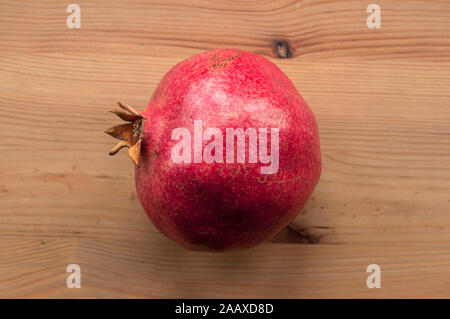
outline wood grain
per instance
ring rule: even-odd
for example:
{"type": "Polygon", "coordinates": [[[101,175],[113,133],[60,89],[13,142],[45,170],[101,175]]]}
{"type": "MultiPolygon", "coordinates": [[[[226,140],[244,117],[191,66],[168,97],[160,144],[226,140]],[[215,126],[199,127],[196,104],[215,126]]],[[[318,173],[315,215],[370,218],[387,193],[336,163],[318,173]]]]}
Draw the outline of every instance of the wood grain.
{"type": "Polygon", "coordinates": [[[67,29],[66,2],[49,1],[0,1],[0,138],[0,297],[407,297],[450,297],[450,9],[449,1],[376,1],[381,8],[382,28],[371,30],[366,27],[366,1],[148,1],[76,1],[82,11],[81,29],[67,29]],[[308,205],[291,226],[271,241],[251,250],[219,254],[190,252],[180,248],[160,234],[145,216],[134,189],[133,167],[126,155],[112,159],[106,154],[114,142],[102,132],[117,120],[106,112],[119,100],[143,110],[162,76],[177,62],[205,50],[220,47],[238,47],[264,55],[276,63],[292,80],[314,111],[319,124],[323,158],[322,178],[308,205]],[[366,266],[372,263],[380,264],[382,271],[382,289],[366,288],[366,266]],[[82,270],[82,289],[67,289],[65,282],[69,263],[78,263],[82,270]],[[294,54],[292,58],[278,60],[274,43],[286,40],[294,54]]]}

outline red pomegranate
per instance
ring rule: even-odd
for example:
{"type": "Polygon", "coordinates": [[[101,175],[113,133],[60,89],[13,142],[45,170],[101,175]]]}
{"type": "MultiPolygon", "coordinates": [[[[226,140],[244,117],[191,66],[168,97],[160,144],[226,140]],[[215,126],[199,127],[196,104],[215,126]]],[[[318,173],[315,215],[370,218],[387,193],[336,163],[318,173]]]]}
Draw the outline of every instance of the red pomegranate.
{"type": "Polygon", "coordinates": [[[128,123],[113,127],[105,132],[121,140],[109,154],[114,155],[123,147],[128,147],[130,155],[136,166],[135,174],[137,193],[144,208],[154,225],[164,234],[186,248],[197,250],[224,250],[249,248],[269,239],[287,225],[300,212],[316,186],[321,172],[321,160],[318,130],[314,115],[289,79],[278,67],[262,56],[236,49],[219,49],[198,54],[176,65],[163,77],[148,106],[143,112],[136,111],[129,106],[119,103],[122,109],[113,112],[128,123]]]}

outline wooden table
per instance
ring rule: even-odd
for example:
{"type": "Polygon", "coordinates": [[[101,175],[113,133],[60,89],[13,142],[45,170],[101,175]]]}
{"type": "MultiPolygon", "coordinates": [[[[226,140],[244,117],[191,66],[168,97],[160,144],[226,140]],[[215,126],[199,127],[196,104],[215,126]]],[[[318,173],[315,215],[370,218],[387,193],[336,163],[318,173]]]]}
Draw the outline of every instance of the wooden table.
{"type": "Polygon", "coordinates": [[[0,2],[0,138],[0,297],[313,297],[450,297],[450,2],[442,0],[375,1],[381,7],[381,28],[369,29],[366,24],[368,1],[210,1],[206,0],[134,1],[75,1],[81,7],[81,28],[69,29],[66,25],[68,3],[54,0],[28,1],[4,1],[0,2]],[[134,188],[133,166],[124,154],[112,159],[107,154],[114,141],[102,131],[117,121],[108,111],[120,100],[143,110],[160,79],[174,64],[199,52],[219,47],[236,47],[264,55],[277,64],[292,80],[314,111],[319,124],[323,158],[323,172],[320,182],[306,208],[291,226],[271,241],[249,250],[229,253],[201,253],[184,250],[160,234],[150,222],[141,207],[134,188]],[[81,266],[81,289],[69,289],[66,285],[68,263],[81,266]],[[381,289],[366,287],[367,266],[374,263],[381,267],[381,289]],[[283,59],[287,52],[276,42],[289,45],[291,57],[283,59]]]}

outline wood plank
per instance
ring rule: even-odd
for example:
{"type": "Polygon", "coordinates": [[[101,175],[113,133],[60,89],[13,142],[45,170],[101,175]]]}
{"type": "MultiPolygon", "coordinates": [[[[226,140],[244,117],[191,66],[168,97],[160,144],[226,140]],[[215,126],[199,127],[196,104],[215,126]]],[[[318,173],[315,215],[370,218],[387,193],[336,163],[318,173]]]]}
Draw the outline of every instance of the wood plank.
{"type": "Polygon", "coordinates": [[[376,2],[382,9],[382,28],[370,31],[366,25],[368,3],[359,0],[251,1],[220,1],[198,0],[188,2],[180,0],[143,2],[135,1],[76,1],[82,9],[82,28],[75,30],[66,28],[65,22],[68,15],[65,11],[67,4],[51,0],[46,0],[38,3],[5,1],[0,4],[3,19],[0,23],[0,35],[10,41],[0,43],[1,49],[16,52],[45,53],[62,52],[69,54],[91,52],[111,54],[120,52],[126,55],[148,55],[150,51],[161,57],[188,55],[213,48],[226,47],[238,47],[262,54],[273,55],[274,40],[281,39],[289,41],[298,56],[302,58],[344,60],[348,58],[366,60],[412,59],[431,61],[450,61],[449,49],[450,39],[448,35],[450,3],[442,0],[421,1],[417,0],[382,0],[376,2]],[[148,50],[141,50],[143,45],[148,50]]]}
{"type": "Polygon", "coordinates": [[[222,254],[190,252],[174,245],[161,235],[151,241],[142,240],[83,240],[49,239],[39,240],[22,239],[4,240],[0,241],[0,252],[7,254],[6,258],[2,258],[1,266],[14,267],[14,272],[6,275],[2,272],[0,276],[0,297],[53,298],[57,297],[117,298],[129,297],[138,298],[148,297],[155,298],[324,298],[445,297],[449,298],[450,272],[450,258],[448,254],[449,244],[431,244],[345,245],[306,245],[266,243],[250,250],[222,254]],[[70,289],[66,287],[66,265],[75,262],[81,267],[81,289],[70,289]],[[381,289],[368,289],[366,285],[367,266],[373,263],[379,264],[382,270],[381,289]]]}

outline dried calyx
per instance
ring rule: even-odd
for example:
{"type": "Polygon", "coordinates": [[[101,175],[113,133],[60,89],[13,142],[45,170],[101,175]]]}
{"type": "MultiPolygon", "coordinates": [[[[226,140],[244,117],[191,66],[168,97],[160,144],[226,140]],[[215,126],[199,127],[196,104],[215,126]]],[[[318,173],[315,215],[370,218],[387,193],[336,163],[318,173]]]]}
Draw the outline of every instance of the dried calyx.
{"type": "Polygon", "coordinates": [[[115,155],[123,148],[128,148],[128,154],[136,166],[139,166],[139,158],[141,143],[143,136],[143,122],[146,118],[141,114],[128,105],[117,102],[121,110],[116,110],[110,111],[128,123],[114,126],[104,132],[120,140],[109,153],[109,155],[115,155]]]}

